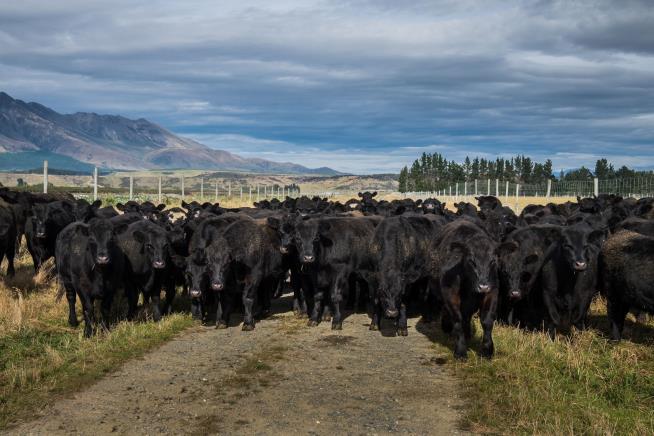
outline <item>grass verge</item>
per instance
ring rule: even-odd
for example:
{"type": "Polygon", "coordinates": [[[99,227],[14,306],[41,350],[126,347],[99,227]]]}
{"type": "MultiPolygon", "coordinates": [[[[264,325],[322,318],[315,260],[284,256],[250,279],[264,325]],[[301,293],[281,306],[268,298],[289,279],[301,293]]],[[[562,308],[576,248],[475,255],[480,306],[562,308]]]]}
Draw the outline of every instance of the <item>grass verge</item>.
{"type": "MultiPolygon", "coordinates": [[[[544,333],[523,331],[505,326],[496,326],[494,333],[496,356],[491,360],[481,359],[471,351],[468,361],[452,363],[452,357],[446,357],[465,388],[468,404],[464,426],[475,432],[493,434],[631,434],[635,435],[654,434],[654,356],[652,352],[654,325],[651,321],[644,325],[629,324],[626,334],[627,339],[617,344],[611,342],[601,333],[607,331],[607,322],[602,303],[598,301],[592,306],[591,329],[559,337],[553,341],[544,333]]],[[[438,351],[444,354],[443,345],[451,345],[448,338],[438,337],[438,351]]],[[[478,349],[482,328],[477,324],[475,339],[471,347],[478,349]]]]}
{"type": "Polygon", "coordinates": [[[28,260],[23,255],[19,260],[16,278],[0,280],[0,431],[15,422],[31,418],[46,405],[67,394],[78,390],[117,368],[128,359],[140,356],[171,338],[194,323],[190,316],[177,314],[166,317],[160,323],[146,322],[135,323],[121,322],[115,325],[110,332],[101,333],[90,339],[83,338],[83,328],[74,329],[67,326],[67,305],[65,299],[57,301],[57,285],[51,273],[43,272],[32,279],[32,268],[28,260]]]}

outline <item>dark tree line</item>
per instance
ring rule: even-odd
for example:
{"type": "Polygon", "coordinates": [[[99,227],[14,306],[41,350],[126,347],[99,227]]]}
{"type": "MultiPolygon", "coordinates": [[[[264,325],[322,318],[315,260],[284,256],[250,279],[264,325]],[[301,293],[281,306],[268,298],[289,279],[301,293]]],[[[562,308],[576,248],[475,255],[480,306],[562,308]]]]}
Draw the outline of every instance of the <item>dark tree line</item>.
{"type": "MultiPolygon", "coordinates": [[[[439,153],[423,153],[420,158],[416,159],[410,167],[405,166],[401,171],[399,177],[399,188],[401,192],[417,191],[434,191],[446,188],[456,182],[490,179],[498,179],[514,183],[529,184],[543,183],[548,180],[557,180],[553,173],[552,162],[549,158],[543,163],[537,162],[524,155],[519,155],[509,158],[498,158],[494,160],[476,157],[472,160],[468,157],[461,163],[449,161],[439,153]]],[[[585,180],[590,180],[595,177],[603,179],[638,177],[644,175],[652,175],[652,171],[646,172],[632,170],[625,166],[617,170],[605,159],[601,159],[596,162],[595,173],[584,167],[565,173],[561,173],[558,180],[570,181],[585,180]]]]}

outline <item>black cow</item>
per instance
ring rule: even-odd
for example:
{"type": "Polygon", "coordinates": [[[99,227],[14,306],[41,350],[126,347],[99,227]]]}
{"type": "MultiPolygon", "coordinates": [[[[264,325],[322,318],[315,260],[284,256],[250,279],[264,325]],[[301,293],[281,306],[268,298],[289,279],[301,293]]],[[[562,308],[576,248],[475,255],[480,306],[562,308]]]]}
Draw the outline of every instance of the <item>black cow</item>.
{"type": "Polygon", "coordinates": [[[48,203],[37,203],[32,208],[32,216],[27,221],[25,229],[26,233],[27,247],[32,257],[35,271],[37,271],[46,260],[55,255],[56,239],[59,233],[69,224],[75,221],[75,209],[74,204],[68,201],[56,201],[48,203]]]}
{"type": "Polygon", "coordinates": [[[1,199],[0,200],[0,265],[6,255],[8,261],[7,272],[7,276],[13,277],[15,273],[14,260],[16,250],[15,246],[17,237],[16,235],[17,231],[16,221],[13,206],[1,199]]]}
{"type": "Polygon", "coordinates": [[[498,208],[502,207],[502,203],[497,197],[488,195],[489,196],[483,196],[475,197],[478,203],[478,207],[480,211],[480,213],[485,214],[489,213],[489,212],[498,208]]]}
{"type": "MultiPolygon", "coordinates": [[[[383,315],[396,321],[397,335],[404,336],[408,335],[407,324],[407,308],[410,288],[422,281],[425,286],[429,275],[426,259],[428,259],[432,240],[436,235],[440,224],[423,216],[401,216],[386,218],[376,227],[372,243],[373,265],[374,273],[377,280],[373,287],[373,310],[370,330],[379,330],[381,319],[383,315]]],[[[423,301],[428,297],[426,292],[421,296],[423,301]]]]}
{"type": "Polygon", "coordinates": [[[206,251],[208,266],[211,276],[210,287],[217,295],[217,327],[224,327],[228,325],[234,295],[241,295],[244,309],[243,331],[253,330],[255,326],[254,313],[255,304],[259,301],[264,315],[270,308],[270,299],[279,282],[284,276],[279,239],[276,231],[264,224],[260,224],[250,219],[240,219],[227,226],[224,231],[214,236],[206,251]]]}
{"type": "Polygon", "coordinates": [[[654,313],[654,251],[654,238],[629,231],[623,230],[610,237],[602,247],[600,258],[600,285],[602,294],[606,297],[608,315],[611,322],[611,338],[617,341],[621,340],[626,314],[631,310],[635,310],[654,313]]]}
{"type": "MultiPolygon", "coordinates": [[[[370,244],[378,218],[325,217],[302,220],[296,224],[294,240],[303,269],[310,277],[313,295],[309,297],[313,300],[313,307],[309,322],[310,327],[317,325],[322,314],[323,306],[330,298],[333,310],[332,329],[342,329],[342,321],[341,304],[353,274],[362,271],[371,271],[369,265],[372,261],[370,244]]],[[[359,274],[356,278],[365,282],[366,278],[359,274]]]]}
{"type": "Polygon", "coordinates": [[[454,334],[456,343],[453,351],[456,358],[464,360],[467,356],[467,342],[471,336],[471,317],[479,310],[483,333],[481,355],[490,358],[494,352],[492,333],[493,324],[496,318],[498,300],[497,245],[484,229],[469,220],[461,219],[443,226],[433,245],[430,266],[432,281],[431,288],[443,305],[442,322],[443,331],[454,334]]]}
{"type": "MultiPolygon", "coordinates": [[[[118,244],[125,255],[127,264],[125,282],[129,308],[128,318],[133,318],[136,312],[139,291],[143,293],[145,303],[151,300],[153,319],[158,322],[161,318],[160,295],[162,287],[171,272],[171,242],[166,231],[156,224],[148,220],[140,220],[129,225],[123,232],[118,235],[118,244]]],[[[167,288],[165,304],[167,309],[170,305],[174,297],[167,288]]]]}
{"type": "Polygon", "coordinates": [[[106,329],[112,303],[116,290],[122,287],[122,283],[124,271],[124,257],[117,245],[112,223],[106,219],[93,218],[88,224],[78,222],[70,224],[58,235],[56,242],[56,264],[57,272],[65,290],[69,306],[69,323],[72,327],[78,325],[75,308],[77,294],[83,307],[85,326],[84,334],[87,338],[93,334],[95,321],[94,308],[94,302],[97,298],[101,300],[102,327],[106,329]]]}
{"type": "Polygon", "coordinates": [[[631,217],[616,225],[614,230],[616,233],[622,230],[628,230],[642,234],[647,236],[654,237],[654,220],[635,217],[631,217]]]}
{"type": "Polygon", "coordinates": [[[553,337],[567,318],[572,325],[579,329],[585,328],[586,318],[591,301],[596,292],[597,272],[597,259],[601,244],[606,235],[606,231],[594,229],[584,222],[567,227],[548,226],[540,233],[555,244],[551,255],[543,267],[542,272],[542,295],[532,295],[536,298],[542,298],[543,317],[534,321],[543,321],[549,333],[553,337]]]}

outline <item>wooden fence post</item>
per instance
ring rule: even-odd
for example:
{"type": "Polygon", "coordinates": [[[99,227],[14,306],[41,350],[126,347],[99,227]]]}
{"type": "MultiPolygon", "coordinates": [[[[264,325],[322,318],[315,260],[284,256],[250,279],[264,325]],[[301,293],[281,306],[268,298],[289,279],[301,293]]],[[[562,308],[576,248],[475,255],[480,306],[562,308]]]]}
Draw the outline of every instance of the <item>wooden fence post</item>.
{"type": "Polygon", "coordinates": [[[491,180],[489,179],[487,179],[487,195],[489,196],[491,195],[490,190],[491,180]]]}
{"type": "Polygon", "coordinates": [[[495,181],[495,187],[496,195],[494,196],[499,197],[499,179],[496,178],[495,181]]]}
{"type": "Polygon", "coordinates": [[[506,181],[506,191],[505,195],[508,199],[509,193],[509,181],[506,181]]]}
{"type": "Polygon", "coordinates": [[[132,200],[133,198],[133,177],[131,174],[129,177],[129,200],[132,200]]]}
{"type": "Polygon", "coordinates": [[[204,201],[204,187],[203,178],[201,178],[200,181],[200,185],[201,201],[204,201]]]}
{"type": "Polygon", "coordinates": [[[546,197],[549,198],[551,194],[551,187],[552,181],[553,180],[549,179],[547,181],[547,188],[546,197]]]}
{"type": "Polygon", "coordinates": [[[158,203],[161,204],[162,202],[162,176],[159,176],[158,181],[158,203]]]}
{"type": "Polygon", "coordinates": [[[251,204],[252,200],[252,188],[250,185],[249,190],[249,201],[251,204]]]}
{"type": "Polygon", "coordinates": [[[216,181],[215,184],[215,198],[214,203],[217,203],[218,201],[218,181],[216,181]]]}
{"type": "Polygon", "coordinates": [[[94,167],[93,178],[93,197],[94,201],[97,200],[98,194],[98,171],[97,167],[94,167]]]}
{"type": "Polygon", "coordinates": [[[478,196],[478,181],[479,180],[475,179],[475,188],[474,193],[475,191],[475,196],[478,196]]]}
{"type": "Polygon", "coordinates": [[[181,200],[184,201],[185,193],[185,180],[183,174],[181,177],[181,200]]]}
{"type": "Polygon", "coordinates": [[[48,189],[48,161],[44,159],[43,166],[43,193],[47,195],[48,189]]]}
{"type": "Polygon", "coordinates": [[[599,194],[599,182],[598,178],[594,178],[594,195],[596,198],[599,194]]]}

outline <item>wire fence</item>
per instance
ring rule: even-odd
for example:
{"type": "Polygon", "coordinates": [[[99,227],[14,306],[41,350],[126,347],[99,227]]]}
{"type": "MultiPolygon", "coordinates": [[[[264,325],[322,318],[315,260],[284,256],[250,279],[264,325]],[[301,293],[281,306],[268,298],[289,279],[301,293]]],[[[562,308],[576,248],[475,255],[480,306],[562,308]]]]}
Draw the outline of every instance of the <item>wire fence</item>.
{"type": "MultiPolygon", "coordinates": [[[[274,198],[297,197],[301,195],[326,197],[332,199],[356,198],[358,192],[344,189],[330,191],[315,189],[306,189],[279,177],[241,174],[221,175],[196,172],[176,173],[169,172],[151,173],[100,173],[97,169],[90,175],[49,174],[46,161],[43,174],[28,173],[0,173],[0,183],[4,186],[37,192],[67,191],[80,198],[105,200],[109,204],[130,200],[147,201],[170,204],[190,200],[244,204],[274,198]]],[[[494,179],[449,182],[439,181],[438,185],[441,189],[426,191],[397,192],[389,190],[379,191],[379,198],[415,198],[440,197],[458,201],[474,201],[474,196],[491,195],[503,198],[537,197],[554,198],[586,197],[602,194],[615,194],[627,197],[654,197],[654,176],[623,179],[567,181],[549,180],[542,183],[524,184],[494,179]]]]}

